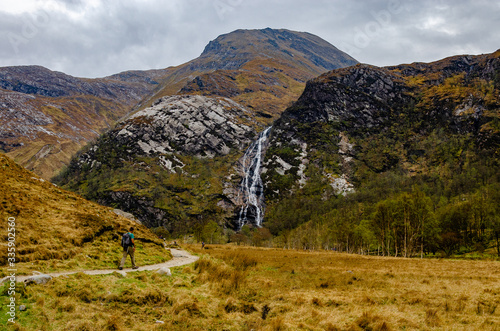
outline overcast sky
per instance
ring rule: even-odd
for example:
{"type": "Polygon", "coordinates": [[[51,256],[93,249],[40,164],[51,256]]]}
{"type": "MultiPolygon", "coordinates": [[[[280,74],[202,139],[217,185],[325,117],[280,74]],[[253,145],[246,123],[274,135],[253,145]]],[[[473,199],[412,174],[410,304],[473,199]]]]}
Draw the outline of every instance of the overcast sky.
{"type": "Polygon", "coordinates": [[[40,65],[78,77],[101,77],[128,70],[164,68],[181,64],[199,56],[208,42],[220,35],[238,29],[283,28],[315,34],[364,63],[381,66],[415,62],[429,62],[453,55],[490,53],[500,48],[500,0],[494,0],[120,0],[3,0],[0,9],[0,66],[27,65],[40,65]]]}

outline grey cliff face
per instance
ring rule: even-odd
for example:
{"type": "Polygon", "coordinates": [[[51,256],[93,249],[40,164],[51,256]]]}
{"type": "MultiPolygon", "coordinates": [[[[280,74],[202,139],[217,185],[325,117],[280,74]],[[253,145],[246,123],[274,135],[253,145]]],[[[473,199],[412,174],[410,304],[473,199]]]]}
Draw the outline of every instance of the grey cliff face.
{"type": "Polygon", "coordinates": [[[195,156],[212,158],[216,156],[226,155],[234,148],[240,151],[253,140],[256,134],[254,129],[247,125],[240,123],[242,118],[250,118],[247,114],[247,110],[231,100],[223,98],[210,98],[202,96],[171,96],[161,98],[150,107],[136,113],[123,122],[115,132],[116,138],[120,144],[129,146],[138,154],[153,156],[161,154],[181,153],[195,156]]]}
{"type": "Polygon", "coordinates": [[[285,115],[305,123],[319,121],[328,122],[349,123],[349,129],[356,128],[368,129],[380,126],[390,119],[392,108],[396,105],[409,102],[409,98],[403,92],[403,85],[400,77],[393,73],[382,69],[364,65],[360,65],[338,70],[342,74],[323,77],[309,81],[303,94],[296,103],[285,115]]]}

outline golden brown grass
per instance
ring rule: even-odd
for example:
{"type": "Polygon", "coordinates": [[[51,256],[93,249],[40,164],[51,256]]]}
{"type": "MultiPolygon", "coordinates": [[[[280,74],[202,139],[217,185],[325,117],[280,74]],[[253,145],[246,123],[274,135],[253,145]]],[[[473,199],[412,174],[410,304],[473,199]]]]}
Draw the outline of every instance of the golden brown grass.
{"type": "MultiPolygon", "coordinates": [[[[274,329],[282,328],[320,330],[367,330],[428,329],[466,330],[477,329],[494,330],[500,328],[500,318],[497,307],[500,302],[499,263],[492,261],[467,261],[406,259],[362,256],[327,252],[307,252],[303,251],[225,246],[212,246],[202,252],[211,256],[200,260],[199,265],[215,258],[235,265],[233,256],[237,255],[256,261],[239,287],[231,291],[230,310],[236,311],[240,300],[252,301],[262,314],[264,305],[268,310],[265,326],[274,329]]],[[[215,276],[213,280],[202,279],[208,283],[217,284],[218,294],[223,296],[224,281],[215,276]]],[[[197,245],[190,248],[201,253],[197,245]]],[[[235,272],[241,272],[242,268],[235,268],[235,272]]]]}
{"type": "MultiPolygon", "coordinates": [[[[52,119],[52,123],[43,126],[46,130],[66,136],[64,137],[38,132],[35,138],[28,136],[21,136],[17,134],[15,138],[6,138],[5,143],[21,144],[6,153],[18,163],[33,171],[47,180],[55,176],[64,165],[69,163],[71,157],[89,141],[96,137],[96,133],[109,128],[110,123],[113,123],[130,110],[131,105],[122,104],[118,101],[113,101],[89,95],[79,95],[81,96],[57,97],[38,96],[25,102],[27,107],[37,109],[41,111],[52,119]]],[[[19,125],[27,125],[21,121],[19,125]]],[[[0,126],[6,123],[0,122],[0,126]]],[[[17,124],[11,121],[11,125],[17,124]]]]}
{"type": "Polygon", "coordinates": [[[498,330],[500,326],[500,311],[496,308],[500,302],[499,263],[491,261],[457,261],[370,257],[329,252],[313,252],[233,246],[212,246],[202,251],[198,245],[185,247],[201,255],[199,261],[189,266],[172,268],[172,277],[161,276],[152,272],[140,272],[123,276],[117,273],[103,276],[91,276],[80,274],[57,278],[47,285],[32,285],[20,292],[18,302],[27,305],[29,313],[19,315],[19,325],[30,331],[35,324],[39,330],[274,330],[498,330]]]}
{"type": "Polygon", "coordinates": [[[0,182],[2,186],[0,193],[0,215],[4,224],[1,235],[0,266],[0,277],[6,273],[8,228],[7,219],[11,217],[15,218],[16,267],[19,274],[36,271],[95,269],[110,267],[116,267],[121,256],[120,233],[133,225],[136,229],[137,245],[137,261],[141,264],[149,264],[161,262],[171,258],[170,254],[163,249],[163,244],[145,227],[115,214],[111,209],[88,201],[75,194],[59,188],[28,171],[15,163],[4,155],[0,153],[0,182]]]}

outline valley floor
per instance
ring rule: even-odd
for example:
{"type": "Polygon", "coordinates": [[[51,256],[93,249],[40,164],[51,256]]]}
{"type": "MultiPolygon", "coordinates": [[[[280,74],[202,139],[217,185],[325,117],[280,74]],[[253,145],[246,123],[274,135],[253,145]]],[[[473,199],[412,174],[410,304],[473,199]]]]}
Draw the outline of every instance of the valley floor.
{"type": "MultiPolygon", "coordinates": [[[[396,329],[415,330],[430,329],[443,330],[500,330],[500,312],[497,308],[500,303],[500,263],[496,261],[464,261],[437,259],[411,259],[354,255],[341,253],[223,246],[215,246],[202,252],[210,257],[204,257],[197,263],[202,264],[204,260],[221,259],[238,268],[238,259],[254,259],[256,265],[249,269],[241,286],[231,292],[231,297],[225,302],[250,300],[258,308],[261,315],[268,308],[267,320],[261,320],[258,328],[270,325],[268,329],[341,330],[392,330],[396,329]]],[[[202,253],[199,249],[193,250],[202,253]]]]}
{"type": "MultiPolygon", "coordinates": [[[[46,285],[31,285],[25,288],[19,287],[18,304],[25,304],[28,310],[18,313],[17,325],[20,330],[346,330],[499,330],[500,324],[500,263],[496,261],[463,261],[436,259],[412,259],[362,256],[331,252],[316,252],[223,245],[208,245],[203,251],[200,245],[186,245],[184,248],[200,257],[194,264],[172,268],[172,277],[158,275],[152,271],[141,271],[123,275],[116,272],[110,274],[93,276],[80,273],[56,278],[46,285]]],[[[8,302],[2,297],[2,310],[8,302]]]]}

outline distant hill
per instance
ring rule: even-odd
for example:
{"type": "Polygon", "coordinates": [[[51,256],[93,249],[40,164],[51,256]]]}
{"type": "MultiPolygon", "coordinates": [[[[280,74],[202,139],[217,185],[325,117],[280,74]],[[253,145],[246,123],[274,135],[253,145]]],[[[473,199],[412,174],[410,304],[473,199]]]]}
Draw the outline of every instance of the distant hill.
{"type": "Polygon", "coordinates": [[[146,71],[142,76],[138,73],[134,75],[134,72],[129,72],[118,74],[112,77],[95,79],[79,78],[68,75],[60,72],[52,71],[46,68],[39,66],[16,66],[14,67],[6,67],[0,68],[0,88],[13,91],[27,94],[51,97],[64,97],[84,95],[89,95],[100,98],[107,99],[111,99],[125,105],[134,105],[141,99],[143,95],[151,90],[151,85],[156,85],[159,83],[154,80],[155,76],[164,74],[162,70],[154,71],[146,71]]]}
{"type": "Polygon", "coordinates": [[[0,149],[24,166],[48,180],[55,175],[69,160],[74,153],[89,141],[95,138],[100,133],[114,125],[117,120],[126,114],[159,84],[155,80],[161,71],[155,71],[136,73],[132,72],[119,74],[114,78],[92,79],[77,78],[59,72],[55,72],[39,66],[0,67],[0,149]]]}
{"type": "Polygon", "coordinates": [[[199,57],[172,70],[165,78],[163,85],[151,99],[151,101],[161,96],[177,93],[228,97],[259,114],[260,122],[268,124],[278,117],[280,113],[300,95],[306,81],[326,71],[356,64],[356,60],[319,37],[309,33],[267,28],[259,30],[238,30],[220,36],[209,43],[199,57]]]}

